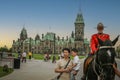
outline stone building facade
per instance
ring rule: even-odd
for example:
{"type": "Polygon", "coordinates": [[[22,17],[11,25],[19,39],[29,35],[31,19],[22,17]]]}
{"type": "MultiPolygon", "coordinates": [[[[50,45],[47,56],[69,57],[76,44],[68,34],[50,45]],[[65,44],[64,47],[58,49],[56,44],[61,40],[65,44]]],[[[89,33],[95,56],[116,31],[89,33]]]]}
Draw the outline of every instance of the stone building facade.
{"type": "Polygon", "coordinates": [[[54,33],[52,32],[47,32],[47,34],[42,34],[42,35],[41,39],[38,33],[35,38],[36,39],[28,38],[27,30],[24,27],[22,30],[20,34],[20,38],[17,39],[19,40],[14,41],[16,40],[13,40],[12,49],[13,52],[17,52],[19,51],[24,52],[24,51],[28,52],[30,51],[34,53],[43,53],[47,52],[52,53],[61,53],[63,48],[67,47],[67,48],[71,49],[74,48],[78,49],[79,53],[80,54],[84,54],[90,52],[89,43],[90,42],[86,39],[84,39],[84,28],[85,26],[82,14],[78,13],[80,14],[77,14],[77,17],[74,24],[75,24],[75,34],[73,30],[71,33],[71,36],[70,37],[66,36],[66,38],[63,37],[61,38],[54,33]]]}

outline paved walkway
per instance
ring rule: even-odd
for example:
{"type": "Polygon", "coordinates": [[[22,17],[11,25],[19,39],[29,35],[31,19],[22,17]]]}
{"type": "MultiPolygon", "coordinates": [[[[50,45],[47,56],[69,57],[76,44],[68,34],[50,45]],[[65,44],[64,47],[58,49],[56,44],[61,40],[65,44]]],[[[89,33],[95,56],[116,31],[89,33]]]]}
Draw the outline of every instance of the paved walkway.
{"type": "Polygon", "coordinates": [[[49,80],[55,76],[56,75],[53,70],[54,70],[54,68],[55,64],[51,64],[51,62],[46,62],[38,60],[30,60],[32,61],[27,61],[27,63],[23,63],[21,64],[21,68],[19,69],[15,69],[13,73],[7,76],[0,78],[0,80],[49,80]]]}
{"type": "MultiPolygon", "coordinates": [[[[50,80],[56,76],[57,75],[59,75],[54,73],[54,68],[55,64],[53,64],[50,62],[46,62],[38,60],[30,60],[32,61],[27,61],[27,63],[21,63],[21,68],[19,69],[15,69],[13,73],[7,76],[0,78],[0,80],[50,80]]],[[[83,63],[84,59],[81,59],[81,67],[79,68],[81,68],[77,76],[77,80],[80,80],[81,75],[82,77],[83,63]]],[[[120,78],[116,77],[116,79],[114,80],[120,80],[120,78]]],[[[118,64],[119,63],[120,60],[117,60],[118,64]]],[[[119,66],[119,70],[120,68],[120,64],[117,65],[119,66]]]]}

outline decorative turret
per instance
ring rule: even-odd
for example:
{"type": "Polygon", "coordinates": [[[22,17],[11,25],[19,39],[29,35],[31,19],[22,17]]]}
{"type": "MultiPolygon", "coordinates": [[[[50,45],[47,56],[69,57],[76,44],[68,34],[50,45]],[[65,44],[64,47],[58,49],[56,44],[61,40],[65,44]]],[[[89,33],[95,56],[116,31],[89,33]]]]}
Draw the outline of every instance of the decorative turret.
{"type": "Polygon", "coordinates": [[[35,38],[35,40],[40,40],[40,36],[37,34],[35,38]]]}
{"type": "Polygon", "coordinates": [[[81,24],[79,23],[84,24],[84,20],[82,14],[83,13],[78,13],[77,16],[75,23],[76,24],[78,23],[81,24]]]}
{"type": "Polygon", "coordinates": [[[62,37],[62,41],[64,41],[64,37],[62,37]]]}
{"type": "Polygon", "coordinates": [[[44,34],[42,34],[42,40],[44,38],[44,34]]]}
{"type": "Polygon", "coordinates": [[[71,37],[74,38],[74,32],[72,30],[71,37]]]}
{"type": "Polygon", "coordinates": [[[13,45],[15,42],[15,40],[13,40],[13,45]]]}
{"type": "Polygon", "coordinates": [[[68,36],[66,36],[66,41],[68,41],[68,36]]]}
{"type": "Polygon", "coordinates": [[[25,28],[23,28],[20,35],[20,40],[24,40],[27,39],[27,32],[25,28]]]}
{"type": "Polygon", "coordinates": [[[60,37],[58,35],[57,38],[58,42],[60,39],[60,37]]]}

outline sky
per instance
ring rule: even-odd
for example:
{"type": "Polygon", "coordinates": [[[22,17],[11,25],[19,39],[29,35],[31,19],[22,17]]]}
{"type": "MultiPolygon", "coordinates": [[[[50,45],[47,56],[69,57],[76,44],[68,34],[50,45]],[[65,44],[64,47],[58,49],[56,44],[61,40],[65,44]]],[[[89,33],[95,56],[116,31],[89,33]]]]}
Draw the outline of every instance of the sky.
{"type": "Polygon", "coordinates": [[[6,45],[9,47],[11,47],[12,43],[13,40],[17,40],[24,25],[27,30],[28,36],[33,38],[38,34],[41,36],[42,33],[53,32],[62,37],[70,36],[72,31],[76,30],[74,24],[77,14],[81,12],[83,15],[85,26],[85,38],[89,38],[87,39],[90,40],[91,35],[97,32],[97,31],[95,28],[99,22],[101,22],[107,27],[104,32],[110,34],[112,41],[119,33],[120,35],[120,8],[120,0],[0,0],[0,47],[6,45]]]}

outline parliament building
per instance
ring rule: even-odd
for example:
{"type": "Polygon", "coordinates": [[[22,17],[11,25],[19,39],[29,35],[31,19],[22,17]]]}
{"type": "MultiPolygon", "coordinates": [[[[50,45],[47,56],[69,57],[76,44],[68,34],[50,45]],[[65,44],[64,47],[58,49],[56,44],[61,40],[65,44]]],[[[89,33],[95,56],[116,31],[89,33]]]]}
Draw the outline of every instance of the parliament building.
{"type": "Polygon", "coordinates": [[[89,44],[89,40],[88,42],[87,38],[84,38],[84,29],[85,25],[83,17],[84,16],[80,13],[78,13],[76,19],[74,23],[75,27],[75,31],[71,31],[71,35],[70,37],[66,36],[65,38],[63,37],[59,37],[59,35],[54,34],[56,33],[50,32],[45,33],[47,34],[42,34],[40,38],[39,34],[36,35],[35,39],[34,39],[30,37],[28,37],[27,30],[26,31],[25,26],[22,30],[20,34],[20,38],[19,38],[15,41],[14,39],[13,41],[12,48],[12,52],[13,52],[17,53],[18,51],[23,52],[25,51],[26,52],[32,51],[30,52],[38,54],[49,52],[50,53],[60,54],[61,53],[63,48],[67,48],[71,49],[74,48],[78,49],[80,55],[83,55],[90,52],[89,44]]]}

